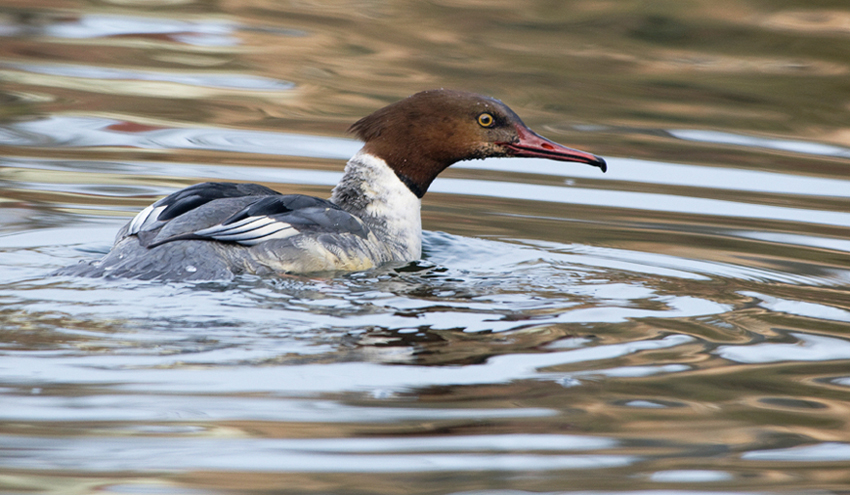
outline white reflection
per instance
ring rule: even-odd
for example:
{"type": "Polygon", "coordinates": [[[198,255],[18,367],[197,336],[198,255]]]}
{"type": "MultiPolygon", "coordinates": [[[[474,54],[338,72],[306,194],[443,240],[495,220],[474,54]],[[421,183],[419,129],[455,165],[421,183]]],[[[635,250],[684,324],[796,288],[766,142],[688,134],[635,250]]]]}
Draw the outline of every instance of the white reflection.
{"type": "Polygon", "coordinates": [[[8,63],[3,66],[32,73],[66,77],[102,80],[146,81],[169,82],[190,86],[238,90],[261,91],[284,91],[293,89],[296,85],[291,82],[273,79],[264,77],[239,74],[220,74],[205,72],[190,74],[178,72],[148,71],[134,70],[123,68],[110,68],[82,65],[56,65],[14,64],[8,63]]]}
{"type": "Polygon", "coordinates": [[[372,473],[462,471],[537,471],[575,469],[600,469],[625,466],[640,460],[637,456],[593,454],[518,454],[511,451],[562,451],[596,449],[595,441],[603,448],[611,447],[610,440],[553,435],[542,435],[539,441],[535,435],[508,435],[503,438],[488,435],[479,439],[474,436],[443,438],[362,439],[354,438],[330,439],[285,439],[165,438],[139,437],[97,438],[53,438],[10,436],[0,437],[5,449],[14,449],[16,455],[0,457],[0,465],[5,467],[42,469],[60,466],[64,469],[83,469],[87,471],[150,470],[193,470],[295,472],[351,472],[372,473]],[[480,451],[497,451],[497,453],[477,453],[480,451]]]}
{"type": "Polygon", "coordinates": [[[850,252],[850,240],[839,239],[796,234],[771,232],[743,231],[729,231],[730,235],[776,243],[806,246],[834,250],[839,251],[850,252]]]}
{"type": "Polygon", "coordinates": [[[769,363],[787,361],[822,361],[850,359],[850,342],[835,338],[797,333],[790,333],[800,341],[792,344],[776,343],[763,343],[752,345],[725,345],[717,348],[716,353],[726,359],[737,362],[750,364],[759,363],[769,363]]]}
{"type": "Polygon", "coordinates": [[[667,471],[660,471],[653,473],[650,477],[651,481],[659,482],[682,483],[707,482],[712,482],[727,481],[734,478],[730,473],[722,471],[704,470],[669,470],[667,471]]]}
{"type": "Polygon", "coordinates": [[[791,314],[811,318],[837,321],[850,322],[850,311],[845,310],[830,306],[819,304],[778,298],[751,291],[741,291],[740,294],[761,300],[758,305],[775,312],[791,314]]]}
{"type": "MultiPolygon", "coordinates": [[[[570,387],[582,384],[580,379],[594,379],[600,377],[633,378],[644,377],[661,374],[677,373],[689,370],[690,366],[678,364],[669,364],[660,366],[635,366],[583,371],[564,374],[558,373],[541,374],[541,376],[552,378],[558,383],[565,387],[570,387]]],[[[636,405],[629,403],[628,405],[635,407],[650,407],[646,405],[636,405]]],[[[633,401],[635,404],[640,403],[651,404],[645,401],[633,401]]],[[[662,405],[654,405],[652,407],[666,407],[662,405]]]]}
{"type": "Polygon", "coordinates": [[[815,462],[827,462],[850,461],[850,446],[844,443],[832,442],[817,444],[817,445],[779,449],[747,452],[742,454],[742,458],[746,460],[761,461],[815,462]]]}
{"type": "Polygon", "coordinates": [[[85,395],[73,397],[49,395],[32,396],[0,395],[0,419],[7,421],[188,421],[245,420],[326,423],[356,422],[360,423],[451,420],[490,420],[500,418],[536,418],[557,415],[557,411],[540,408],[458,409],[382,407],[358,407],[334,401],[302,399],[256,398],[232,396],[184,395],[143,395],[85,395]]]}
{"type": "Polygon", "coordinates": [[[110,37],[111,36],[168,34],[180,35],[183,41],[193,45],[206,46],[230,46],[238,44],[239,39],[231,35],[238,26],[231,21],[215,20],[187,21],[170,18],[150,18],[126,16],[84,15],[75,20],[47,25],[43,29],[44,34],[51,37],[77,39],[110,37]]]}
{"type": "Polygon", "coordinates": [[[792,195],[815,196],[850,197],[850,181],[831,178],[822,178],[771,172],[694,165],[615,157],[604,157],[609,165],[607,173],[603,174],[597,169],[583,165],[528,158],[496,158],[477,161],[468,161],[455,164],[453,168],[473,169],[603,180],[683,186],[722,190],[731,190],[792,195]]]}
{"type": "Polygon", "coordinates": [[[680,139],[692,141],[737,145],[741,146],[772,149],[797,153],[841,157],[850,157],[850,149],[831,145],[795,140],[790,140],[771,138],[765,138],[735,134],[726,132],[702,130],[668,130],[669,134],[680,139]]]}
{"type": "Polygon", "coordinates": [[[803,209],[702,198],[653,193],[593,189],[461,179],[439,179],[431,186],[430,191],[442,193],[505,198],[615,208],[622,208],[666,212],[680,214],[709,215],[736,218],[752,218],[846,227],[850,226],[850,213],[803,209]]]}
{"type": "Polygon", "coordinates": [[[649,409],[663,409],[668,407],[662,404],[650,401],[644,400],[633,400],[624,404],[628,407],[642,408],[649,409]]]}

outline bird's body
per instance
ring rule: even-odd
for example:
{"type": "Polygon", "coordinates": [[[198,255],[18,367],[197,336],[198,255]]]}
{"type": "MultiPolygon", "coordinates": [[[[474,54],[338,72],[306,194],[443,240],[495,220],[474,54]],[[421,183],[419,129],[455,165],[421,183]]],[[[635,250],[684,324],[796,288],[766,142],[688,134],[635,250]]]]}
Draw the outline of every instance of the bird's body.
{"type": "Polygon", "coordinates": [[[531,132],[507,106],[493,99],[465,92],[438,90],[419,93],[380,110],[357,122],[351,129],[367,143],[346,165],[344,175],[328,200],[301,195],[285,195],[257,184],[203,183],[175,192],[145,209],[120,230],[111,251],[102,259],[59,269],[58,275],[174,280],[200,280],[229,279],[243,272],[261,275],[364,270],[391,262],[408,262],[421,257],[420,199],[440,172],[456,161],[491,156],[532,156],[587,163],[605,169],[605,162],[598,157],[553,143],[531,132]]]}

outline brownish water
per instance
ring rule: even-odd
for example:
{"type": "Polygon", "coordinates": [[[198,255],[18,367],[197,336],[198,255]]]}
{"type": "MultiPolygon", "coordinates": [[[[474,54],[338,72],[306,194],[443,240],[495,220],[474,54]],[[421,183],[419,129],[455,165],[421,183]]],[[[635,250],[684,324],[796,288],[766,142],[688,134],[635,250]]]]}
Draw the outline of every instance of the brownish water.
{"type": "Polygon", "coordinates": [[[844,1],[664,1],[202,2],[191,0],[0,0],[0,489],[6,493],[104,494],[346,493],[429,494],[850,494],[850,9],[844,1]],[[356,119],[409,94],[432,87],[464,88],[501,98],[543,136],[608,158],[609,174],[579,165],[520,159],[460,163],[438,178],[423,202],[426,258],[401,270],[379,270],[330,278],[240,279],[232,283],[174,284],[65,279],[46,276],[55,268],[103,254],[120,225],[158,197],[202,180],[253,181],[287,192],[328,196],[347,158],[360,147],[344,131],[356,119]]]}

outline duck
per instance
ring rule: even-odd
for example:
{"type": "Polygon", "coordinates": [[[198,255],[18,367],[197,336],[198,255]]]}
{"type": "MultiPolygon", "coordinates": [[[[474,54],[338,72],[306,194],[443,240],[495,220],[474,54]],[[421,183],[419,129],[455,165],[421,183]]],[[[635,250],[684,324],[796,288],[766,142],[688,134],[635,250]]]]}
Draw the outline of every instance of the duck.
{"type": "Polygon", "coordinates": [[[403,264],[422,258],[421,200],[437,176],[455,162],[492,157],[530,157],[585,164],[607,171],[604,158],[553,142],[530,130],[515,112],[499,100],[471,92],[446,89],[422,91],[380,109],[354,123],[349,130],[365,144],[345,165],[343,176],[327,200],[299,194],[283,194],[260,184],[205,181],[177,191],[147,206],[119,230],[110,251],[100,260],[86,261],[56,271],[53,275],[174,281],[229,280],[246,273],[264,277],[331,272],[363,271],[391,263],[403,264]]]}

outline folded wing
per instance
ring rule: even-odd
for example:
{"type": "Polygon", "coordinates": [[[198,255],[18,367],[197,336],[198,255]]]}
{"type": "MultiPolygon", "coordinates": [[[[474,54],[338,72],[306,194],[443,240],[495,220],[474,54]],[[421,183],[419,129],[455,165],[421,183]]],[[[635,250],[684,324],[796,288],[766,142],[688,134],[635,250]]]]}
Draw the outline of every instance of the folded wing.
{"type": "Polygon", "coordinates": [[[177,240],[204,240],[235,243],[251,247],[269,241],[284,239],[301,234],[344,233],[354,234],[364,238],[368,237],[368,229],[359,218],[353,216],[327,200],[301,195],[282,195],[266,187],[253,184],[203,183],[184,189],[158,201],[141,212],[131,221],[125,234],[138,236],[141,245],[150,249],[177,240]]]}

